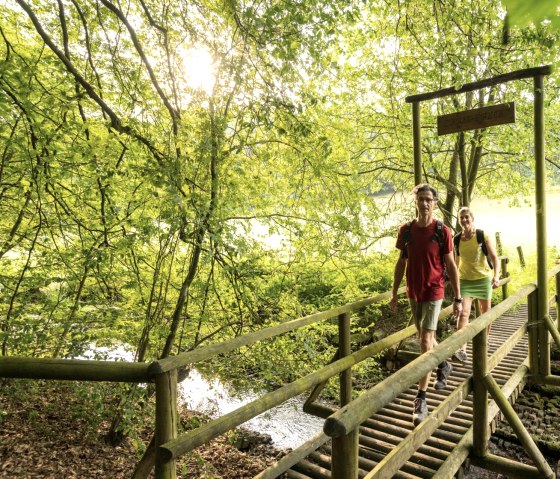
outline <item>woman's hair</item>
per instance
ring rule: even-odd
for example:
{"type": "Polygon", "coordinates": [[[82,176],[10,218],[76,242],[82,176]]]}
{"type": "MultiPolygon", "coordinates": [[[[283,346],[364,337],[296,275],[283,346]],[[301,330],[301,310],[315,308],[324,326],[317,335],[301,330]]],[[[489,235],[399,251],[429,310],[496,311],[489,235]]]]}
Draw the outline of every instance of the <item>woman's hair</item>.
{"type": "Polygon", "coordinates": [[[474,220],[474,216],[470,208],[465,206],[462,206],[458,211],[458,218],[463,214],[465,213],[469,215],[470,215],[471,219],[474,220]]]}
{"type": "Polygon", "coordinates": [[[438,198],[438,195],[436,189],[430,185],[426,183],[422,184],[420,184],[416,186],[413,190],[413,194],[417,197],[419,193],[425,191],[429,191],[432,193],[433,197],[437,202],[438,198]]]}

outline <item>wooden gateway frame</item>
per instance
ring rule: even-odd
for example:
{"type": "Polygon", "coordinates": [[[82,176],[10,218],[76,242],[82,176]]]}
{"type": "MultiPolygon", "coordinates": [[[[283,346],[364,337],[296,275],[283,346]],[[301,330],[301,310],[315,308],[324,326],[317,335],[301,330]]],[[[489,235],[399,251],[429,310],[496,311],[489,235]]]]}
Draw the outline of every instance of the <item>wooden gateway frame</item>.
{"type": "MultiPolygon", "coordinates": [[[[420,106],[421,102],[464,93],[516,80],[533,78],[534,110],[534,134],[536,225],[537,257],[537,285],[536,298],[529,301],[529,307],[532,311],[529,316],[528,330],[529,338],[529,378],[532,383],[560,386],[560,377],[551,375],[550,360],[550,333],[557,340],[558,331],[555,327],[560,327],[560,317],[557,326],[553,324],[549,314],[549,304],[547,286],[546,194],[544,116],[544,77],[552,72],[551,65],[538,67],[520,70],[464,85],[459,88],[451,87],[432,92],[414,95],[406,97],[406,102],[412,104],[414,162],[414,174],[415,184],[422,183],[421,135],[420,106]]],[[[509,105],[509,112],[495,114],[503,116],[493,123],[479,118],[478,124],[474,110],[458,113],[456,115],[466,114],[462,118],[462,124],[449,124],[441,130],[442,126],[438,120],[438,134],[444,134],[476,128],[482,128],[497,124],[515,121],[514,104],[497,105],[496,109],[507,110],[509,105]]],[[[498,464],[496,460],[484,464],[484,458],[488,456],[486,436],[474,420],[474,427],[473,447],[476,461],[481,461],[481,465],[500,469],[505,468],[505,464],[498,464]]],[[[476,410],[487,406],[475,402],[475,418],[476,410]]],[[[527,449],[525,438],[520,437],[527,449]]],[[[511,409],[512,417],[516,415],[511,409]]],[[[473,349],[477,349],[473,341],[473,349]]]]}
{"type": "MultiPolygon", "coordinates": [[[[537,280],[538,285],[546,285],[547,259],[546,214],[546,193],[544,118],[544,77],[552,72],[552,67],[548,65],[539,67],[525,69],[466,84],[459,88],[451,87],[432,92],[408,96],[405,101],[412,104],[414,163],[414,176],[415,184],[422,183],[421,135],[420,106],[421,102],[478,90],[516,80],[533,78],[534,88],[534,132],[535,182],[537,258],[538,267],[537,280]]],[[[544,382],[544,378],[550,375],[550,351],[548,330],[545,325],[549,318],[547,288],[539,288],[537,305],[538,311],[536,320],[537,340],[530,352],[530,371],[536,382],[544,382]]],[[[478,128],[489,126],[481,122],[478,128]]]]}

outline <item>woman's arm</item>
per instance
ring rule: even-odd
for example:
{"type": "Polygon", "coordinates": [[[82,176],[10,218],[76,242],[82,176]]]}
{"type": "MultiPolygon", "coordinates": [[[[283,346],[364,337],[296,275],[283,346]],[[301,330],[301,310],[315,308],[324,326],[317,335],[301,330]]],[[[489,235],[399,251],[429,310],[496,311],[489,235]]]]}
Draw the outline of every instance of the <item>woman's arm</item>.
{"type": "Polygon", "coordinates": [[[493,265],[493,270],[494,274],[492,280],[492,287],[496,289],[499,285],[500,275],[501,263],[498,257],[492,241],[488,235],[485,239],[487,251],[488,251],[488,256],[492,265],[493,265]]]}

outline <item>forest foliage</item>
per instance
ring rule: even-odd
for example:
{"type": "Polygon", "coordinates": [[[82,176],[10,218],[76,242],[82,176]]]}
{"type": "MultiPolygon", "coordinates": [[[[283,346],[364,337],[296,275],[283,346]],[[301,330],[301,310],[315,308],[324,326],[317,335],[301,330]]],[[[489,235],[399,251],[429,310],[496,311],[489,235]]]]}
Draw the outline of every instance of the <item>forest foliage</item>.
{"type": "MultiPolygon", "coordinates": [[[[528,2],[473,1],[357,2],[349,0],[266,0],[256,3],[231,0],[159,1],[8,0],[0,5],[0,326],[1,354],[64,358],[77,355],[92,345],[124,341],[135,349],[135,360],[144,361],[181,352],[389,289],[394,258],[375,248],[380,239],[394,236],[396,225],[412,212],[408,194],[413,186],[411,115],[405,96],[482,79],[523,68],[558,63],[558,30],[552,5],[548,11],[532,10],[533,18],[515,8],[528,2]],[[189,63],[186,58],[201,53],[212,59],[209,65],[189,63]],[[213,72],[201,83],[188,82],[203,67],[213,72]]],[[[442,209],[446,222],[455,227],[454,211],[477,195],[511,199],[532,191],[532,81],[522,81],[425,104],[422,111],[424,176],[443,193],[442,209]],[[438,137],[434,128],[436,115],[515,100],[517,124],[438,137]]],[[[328,361],[329,326],[256,351],[246,366],[289,378],[303,364],[328,361]],[[280,359],[304,355],[297,365],[280,359]]],[[[555,71],[546,81],[547,164],[551,182],[559,181],[559,77],[555,71]]],[[[361,326],[374,322],[380,311],[368,311],[361,326]]]]}

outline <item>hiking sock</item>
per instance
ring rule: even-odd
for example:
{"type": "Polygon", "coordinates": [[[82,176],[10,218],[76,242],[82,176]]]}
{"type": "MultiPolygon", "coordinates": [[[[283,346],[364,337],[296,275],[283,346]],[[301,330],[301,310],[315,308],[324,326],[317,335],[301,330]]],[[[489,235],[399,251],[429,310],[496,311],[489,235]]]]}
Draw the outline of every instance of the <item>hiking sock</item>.
{"type": "Polygon", "coordinates": [[[426,400],[426,391],[420,390],[418,390],[417,395],[416,397],[422,399],[426,400]]]}

